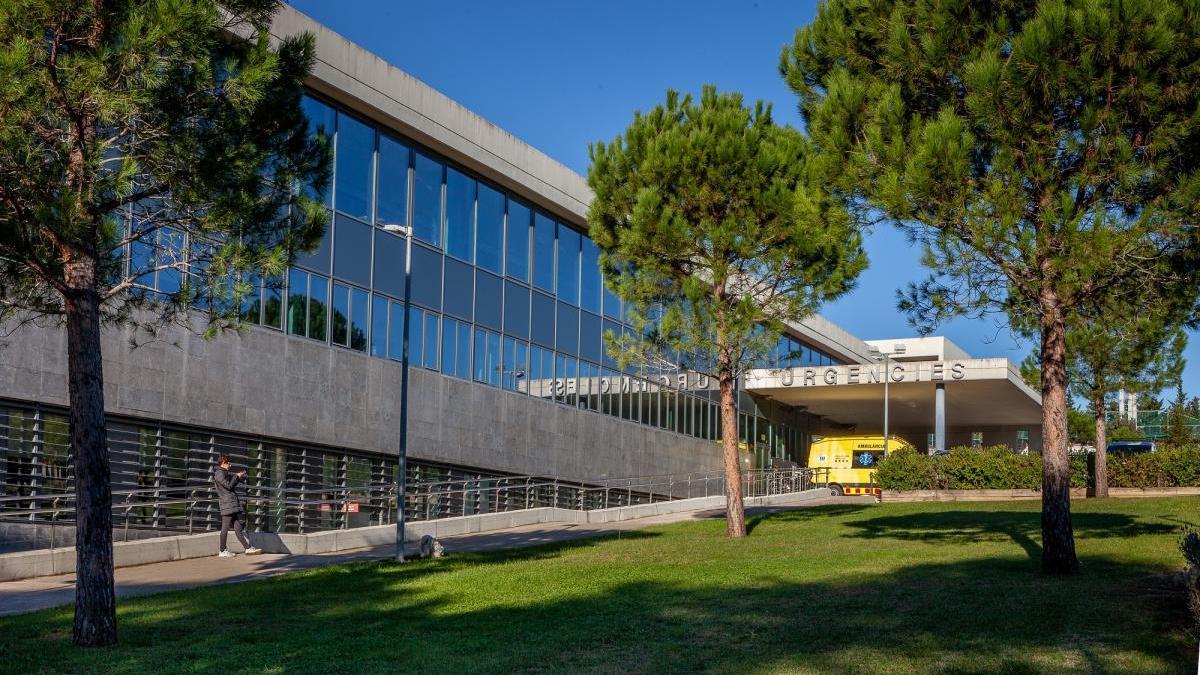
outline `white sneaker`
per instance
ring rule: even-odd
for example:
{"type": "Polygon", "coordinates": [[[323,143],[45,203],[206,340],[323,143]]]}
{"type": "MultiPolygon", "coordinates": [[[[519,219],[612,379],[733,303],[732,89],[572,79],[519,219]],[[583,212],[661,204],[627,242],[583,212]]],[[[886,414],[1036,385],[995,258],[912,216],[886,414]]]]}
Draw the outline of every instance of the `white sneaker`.
{"type": "Polygon", "coordinates": [[[227,550],[221,550],[217,557],[225,558],[229,558],[236,557],[237,554],[231,551],[227,550]]]}
{"type": "Polygon", "coordinates": [[[253,546],[245,548],[244,553],[247,555],[254,555],[262,553],[262,549],[253,546]]]}

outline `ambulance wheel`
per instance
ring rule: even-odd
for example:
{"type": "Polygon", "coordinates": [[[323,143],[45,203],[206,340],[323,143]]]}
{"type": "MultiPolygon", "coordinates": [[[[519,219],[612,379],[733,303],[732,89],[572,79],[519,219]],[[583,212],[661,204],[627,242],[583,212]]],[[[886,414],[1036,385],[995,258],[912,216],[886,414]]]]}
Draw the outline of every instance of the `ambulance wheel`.
{"type": "Polygon", "coordinates": [[[832,496],[843,496],[844,492],[842,486],[833,483],[830,487],[830,492],[832,496]]]}

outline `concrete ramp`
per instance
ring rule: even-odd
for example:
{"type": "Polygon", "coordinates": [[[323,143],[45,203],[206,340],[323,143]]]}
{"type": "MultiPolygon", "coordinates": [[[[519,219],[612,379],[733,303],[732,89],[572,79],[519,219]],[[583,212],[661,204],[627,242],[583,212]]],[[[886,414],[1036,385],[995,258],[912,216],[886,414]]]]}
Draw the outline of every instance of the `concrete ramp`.
{"type": "MultiPolygon", "coordinates": [[[[720,495],[587,511],[581,511],[550,507],[499,512],[407,523],[405,541],[414,542],[427,534],[440,538],[545,524],[606,524],[676,514],[722,510],[726,497],[720,495]]],[[[388,525],[325,531],[306,534],[246,532],[252,545],[263,549],[265,553],[307,555],[331,553],[395,544],[396,525],[388,525]]],[[[179,560],[215,556],[219,546],[219,532],[201,533],[114,543],[114,566],[118,568],[179,560]]],[[[64,547],[0,555],[0,582],[73,573],[75,569],[75,547],[64,547]]],[[[828,495],[825,487],[801,492],[744,499],[747,507],[767,507],[799,504],[828,495]]],[[[241,552],[235,537],[229,536],[232,551],[241,552]]]]}

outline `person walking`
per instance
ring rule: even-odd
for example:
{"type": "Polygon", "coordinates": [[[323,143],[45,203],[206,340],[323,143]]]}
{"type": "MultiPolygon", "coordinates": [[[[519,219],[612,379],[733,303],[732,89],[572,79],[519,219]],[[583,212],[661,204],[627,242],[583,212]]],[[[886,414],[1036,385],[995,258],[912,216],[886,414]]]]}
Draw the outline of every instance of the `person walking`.
{"type": "Polygon", "coordinates": [[[218,466],[214,472],[214,483],[218,498],[221,521],[219,557],[233,557],[237,555],[227,549],[227,535],[231,525],[234,529],[235,535],[244,548],[247,555],[262,553],[261,549],[251,546],[243,531],[242,515],[244,511],[241,505],[240,498],[236,491],[236,486],[244,479],[246,474],[244,470],[236,473],[231,471],[231,461],[227,455],[223,454],[218,457],[218,466]]]}

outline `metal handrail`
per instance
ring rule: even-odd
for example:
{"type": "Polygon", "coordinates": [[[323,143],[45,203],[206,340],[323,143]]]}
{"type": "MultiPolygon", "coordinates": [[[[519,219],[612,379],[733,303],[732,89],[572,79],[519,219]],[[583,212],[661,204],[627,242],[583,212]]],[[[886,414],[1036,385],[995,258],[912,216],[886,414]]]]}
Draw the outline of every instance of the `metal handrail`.
{"type": "MultiPolygon", "coordinates": [[[[725,493],[724,472],[711,471],[608,479],[592,484],[535,476],[511,476],[409,483],[404,508],[415,520],[430,519],[552,506],[577,510],[588,510],[725,493]]],[[[241,498],[249,518],[255,519],[261,529],[271,530],[271,519],[276,521],[273,531],[289,529],[289,519],[294,520],[296,532],[311,529],[314,516],[306,510],[317,507],[316,528],[337,529],[349,528],[350,515],[366,504],[368,524],[390,524],[396,508],[396,486],[390,482],[353,485],[290,488],[282,485],[248,485],[241,498]]],[[[126,541],[135,512],[138,526],[148,523],[150,529],[194,532],[199,515],[206,530],[217,526],[211,506],[218,502],[213,485],[206,484],[115,490],[112,510],[121,520],[126,541]],[[177,526],[168,524],[183,518],[177,526]],[[210,509],[201,515],[203,505],[210,509]]],[[[51,549],[57,544],[57,525],[71,522],[63,516],[74,512],[75,493],[62,491],[55,493],[0,497],[0,518],[18,518],[51,523],[51,549]],[[3,508],[7,504],[25,502],[25,508],[3,508]]],[[[828,483],[828,469],[793,468],[743,471],[743,493],[749,497],[791,493],[828,483]]]]}

